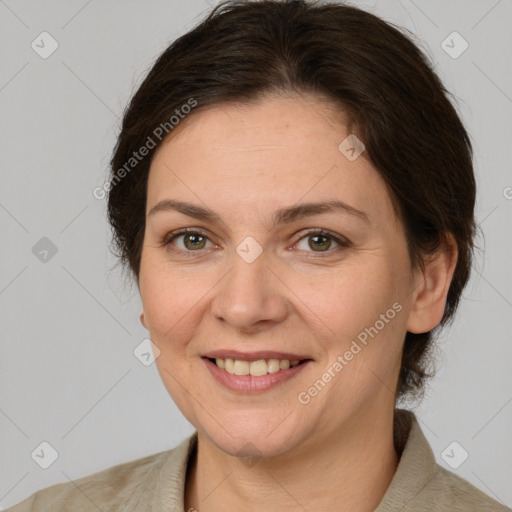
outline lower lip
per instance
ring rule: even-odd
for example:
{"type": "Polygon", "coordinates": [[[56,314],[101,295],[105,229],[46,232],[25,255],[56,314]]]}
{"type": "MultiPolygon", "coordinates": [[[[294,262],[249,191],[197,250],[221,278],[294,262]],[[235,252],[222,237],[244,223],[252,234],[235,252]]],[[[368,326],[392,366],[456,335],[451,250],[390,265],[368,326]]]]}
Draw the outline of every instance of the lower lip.
{"type": "Polygon", "coordinates": [[[311,361],[306,361],[288,369],[261,376],[241,375],[237,375],[231,374],[217,366],[217,365],[206,358],[202,358],[208,369],[216,380],[221,384],[230,390],[250,394],[263,392],[274,388],[291,379],[303,370],[311,361]]]}

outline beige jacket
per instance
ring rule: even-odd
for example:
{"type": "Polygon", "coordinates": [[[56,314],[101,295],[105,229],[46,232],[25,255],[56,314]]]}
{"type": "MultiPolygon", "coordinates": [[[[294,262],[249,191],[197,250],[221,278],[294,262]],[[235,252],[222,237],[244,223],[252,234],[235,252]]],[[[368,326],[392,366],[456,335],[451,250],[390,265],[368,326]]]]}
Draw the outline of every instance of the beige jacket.
{"type": "MultiPolygon", "coordinates": [[[[173,449],[121,464],[71,482],[60,483],[36,492],[24,501],[10,508],[7,512],[136,512],[184,512],[184,486],[188,458],[197,441],[197,432],[173,449]]],[[[445,512],[505,512],[510,510],[473,486],[469,482],[446,470],[436,463],[433,453],[413,413],[402,409],[395,409],[395,444],[401,456],[397,470],[383,498],[375,512],[445,512]]]]}

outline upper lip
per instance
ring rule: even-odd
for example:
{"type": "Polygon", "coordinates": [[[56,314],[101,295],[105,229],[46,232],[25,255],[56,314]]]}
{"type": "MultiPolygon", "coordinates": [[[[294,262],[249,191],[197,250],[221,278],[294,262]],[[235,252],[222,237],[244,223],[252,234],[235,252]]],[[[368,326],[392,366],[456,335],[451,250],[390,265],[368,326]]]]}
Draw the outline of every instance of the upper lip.
{"type": "Polygon", "coordinates": [[[272,359],[293,361],[298,360],[311,359],[310,357],[303,355],[286,352],[266,351],[242,352],[234,350],[216,350],[203,355],[203,357],[216,359],[217,358],[240,360],[247,361],[253,361],[265,359],[272,359]]]}

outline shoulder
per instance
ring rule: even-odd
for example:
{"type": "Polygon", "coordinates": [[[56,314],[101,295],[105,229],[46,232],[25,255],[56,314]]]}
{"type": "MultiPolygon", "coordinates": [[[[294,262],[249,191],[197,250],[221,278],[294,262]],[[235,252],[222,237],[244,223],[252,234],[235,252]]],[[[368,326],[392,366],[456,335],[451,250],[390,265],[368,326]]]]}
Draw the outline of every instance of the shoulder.
{"type": "Polygon", "coordinates": [[[463,478],[447,470],[437,463],[432,450],[425,436],[418,423],[416,416],[410,411],[399,409],[395,411],[394,425],[395,445],[397,452],[401,454],[397,470],[383,499],[375,512],[393,512],[397,510],[404,512],[483,512],[512,512],[511,510],[479,489],[463,478]]]}
{"type": "Polygon", "coordinates": [[[455,512],[459,511],[470,512],[480,512],[484,510],[487,512],[509,512],[512,510],[492,498],[463,478],[449,471],[437,464],[435,473],[432,479],[424,488],[418,496],[418,505],[428,505],[428,510],[449,510],[455,512]]]}
{"type": "Polygon", "coordinates": [[[58,511],[98,510],[107,509],[114,503],[121,504],[123,497],[128,497],[137,492],[137,487],[151,485],[151,480],[148,481],[148,476],[158,470],[171,451],[156,454],[111,467],[93,474],[82,477],[73,481],[56,484],[38,491],[22,502],[7,510],[7,512],[42,512],[47,510],[58,511]]]}
{"type": "Polygon", "coordinates": [[[182,470],[183,453],[187,451],[192,435],[173,449],[161,452],[110,467],[101,471],[85,476],[75,480],[56,484],[38,491],[23,501],[10,508],[5,512],[83,512],[93,510],[149,510],[159,490],[160,476],[164,467],[173,470],[178,473],[182,470]]]}

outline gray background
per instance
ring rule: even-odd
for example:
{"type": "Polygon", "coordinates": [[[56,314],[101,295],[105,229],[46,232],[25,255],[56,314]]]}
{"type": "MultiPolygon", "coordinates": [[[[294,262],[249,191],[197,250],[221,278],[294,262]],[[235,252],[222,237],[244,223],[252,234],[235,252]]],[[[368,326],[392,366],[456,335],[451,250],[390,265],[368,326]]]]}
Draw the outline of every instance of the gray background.
{"type": "MultiPolygon", "coordinates": [[[[1,341],[0,374],[0,505],[3,509],[56,482],[66,482],[117,464],[171,448],[193,431],[164,389],[154,364],[145,367],[132,353],[148,333],[139,323],[141,304],[136,287],[125,287],[108,247],[109,233],[105,216],[105,201],[93,198],[92,190],[103,184],[124,106],[157,55],[175,38],[191,28],[215,0],[138,1],[116,0],[29,1],[0,0],[0,106],[1,110],[0,147],[1,170],[0,225],[2,235],[0,281],[1,341]],[[48,469],[42,469],[30,456],[43,440],[51,444],[60,455],[48,469]],[[45,60],[30,45],[44,30],[50,33],[60,46],[45,60]],[[44,256],[38,243],[45,236],[57,247],[57,253],[44,256]]],[[[512,352],[512,274],[510,270],[512,202],[511,146],[512,76],[510,65],[512,4],[511,0],[445,1],[381,0],[355,3],[416,33],[445,84],[456,95],[458,108],[474,141],[479,192],[476,214],[486,237],[481,240],[474,273],[453,328],[446,330],[440,343],[438,372],[416,414],[440,464],[451,470],[441,455],[452,441],[459,443],[450,454],[457,460],[466,449],[470,457],[454,471],[506,505],[512,506],[512,383],[510,368],[512,352]],[[455,30],[470,44],[458,58],[452,58],[440,45],[455,30]]],[[[452,54],[462,48],[461,39],[448,39],[452,54]]]]}

